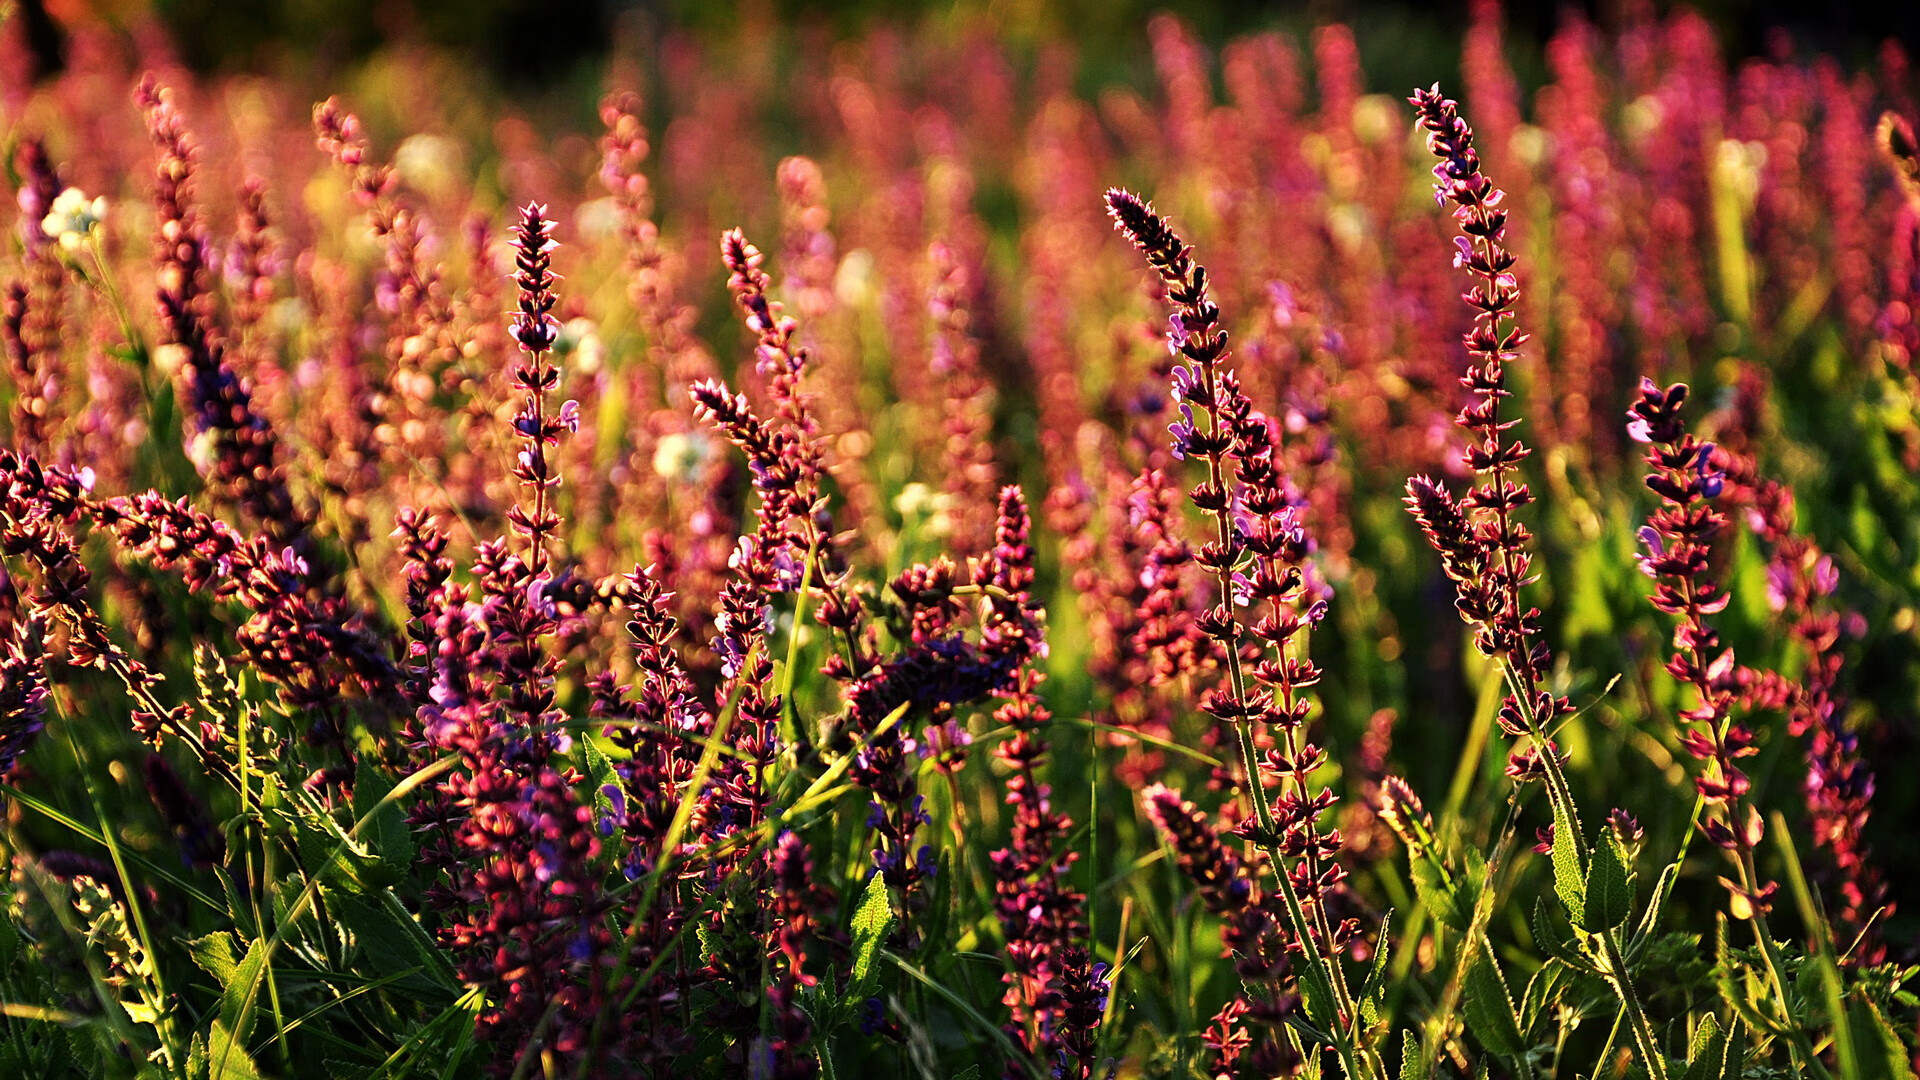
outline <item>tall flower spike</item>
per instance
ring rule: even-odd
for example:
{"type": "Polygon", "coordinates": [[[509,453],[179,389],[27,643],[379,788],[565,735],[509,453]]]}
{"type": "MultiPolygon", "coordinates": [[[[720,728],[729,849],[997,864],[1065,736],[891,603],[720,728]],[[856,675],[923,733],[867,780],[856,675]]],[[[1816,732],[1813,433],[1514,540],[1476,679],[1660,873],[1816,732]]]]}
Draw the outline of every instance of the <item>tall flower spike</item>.
{"type": "Polygon", "coordinates": [[[1478,441],[1463,452],[1462,463],[1483,480],[1461,503],[1425,476],[1409,480],[1407,502],[1460,588],[1460,612],[1476,630],[1476,645],[1487,655],[1506,659],[1526,697],[1507,701],[1511,710],[1529,710],[1541,725],[1565,702],[1549,701],[1543,715],[1531,697],[1551,656],[1537,634],[1538,610],[1523,606],[1521,590],[1531,579],[1530,531],[1515,515],[1534,498],[1526,484],[1513,478],[1531,450],[1505,433],[1518,422],[1500,418],[1500,401],[1509,396],[1504,368],[1528,337],[1511,323],[1519,297],[1514,255],[1506,248],[1504,196],[1481,172],[1472,132],[1454,105],[1435,88],[1416,92],[1411,99],[1438,163],[1434,168],[1436,199],[1450,204],[1462,235],[1455,239],[1454,264],[1468,271],[1476,282],[1464,298],[1475,313],[1473,327],[1463,338],[1470,362],[1461,383],[1475,398],[1457,414],[1456,423],[1478,441]]]}
{"type": "MultiPolygon", "coordinates": [[[[1471,437],[1461,463],[1481,480],[1463,500],[1456,500],[1429,477],[1410,478],[1405,499],[1456,585],[1458,611],[1474,632],[1475,647],[1504,667],[1509,690],[1496,715],[1504,732],[1529,743],[1511,754],[1507,773],[1517,783],[1542,780],[1557,819],[1580,820],[1558,749],[1545,734],[1554,718],[1574,711],[1570,701],[1539,686],[1553,659],[1539,632],[1539,611],[1523,601],[1523,588],[1532,581],[1530,532],[1517,516],[1534,498],[1517,473],[1531,450],[1507,433],[1519,420],[1501,418],[1500,401],[1510,396],[1505,370],[1527,338],[1514,323],[1520,293],[1513,254],[1504,241],[1508,216],[1504,195],[1483,173],[1472,130],[1437,84],[1410,97],[1434,158],[1435,199],[1451,208],[1458,229],[1453,262],[1475,282],[1463,296],[1475,317],[1463,341],[1469,360],[1461,384],[1473,397],[1454,422],[1471,437]]],[[[1658,1080],[1667,1077],[1666,1059],[1629,976],[1618,933],[1610,929],[1597,936],[1597,949],[1630,1026],[1641,1063],[1658,1080]]],[[[1590,850],[1578,828],[1555,842],[1570,848],[1583,874],[1590,850]]]]}
{"type": "MultiPolygon", "coordinates": [[[[1181,360],[1170,376],[1180,418],[1170,426],[1175,457],[1205,461],[1207,477],[1190,491],[1191,500],[1214,522],[1214,536],[1195,553],[1194,561],[1215,579],[1214,603],[1198,622],[1224,660],[1225,679],[1202,695],[1199,708],[1233,730],[1254,818],[1245,829],[1270,855],[1297,947],[1312,961],[1304,976],[1316,982],[1346,1018],[1357,1015],[1340,956],[1361,931],[1356,920],[1335,920],[1326,901],[1346,877],[1335,857],[1343,847],[1340,832],[1318,826],[1336,799],[1330,788],[1314,789],[1311,778],[1325,761],[1325,752],[1304,738],[1320,671],[1307,654],[1305,631],[1321,620],[1328,605],[1309,585],[1311,541],[1299,520],[1300,509],[1283,474],[1276,423],[1255,410],[1233,370],[1223,365],[1228,337],[1208,290],[1208,275],[1164,218],[1131,192],[1111,188],[1106,197],[1110,216],[1160,277],[1173,312],[1166,340],[1181,360]],[[1276,744],[1262,759],[1253,726],[1257,722],[1277,729],[1276,744]],[[1269,774],[1279,778],[1283,792],[1276,806],[1265,791],[1269,774]]],[[[1367,1075],[1380,1067],[1360,1025],[1335,1025],[1334,1040],[1348,1075],[1367,1075]]]]}
{"type": "Polygon", "coordinates": [[[1884,961],[1887,951],[1879,926],[1893,911],[1884,874],[1874,859],[1865,835],[1876,787],[1874,771],[1845,715],[1847,703],[1840,686],[1846,644],[1861,616],[1835,601],[1840,576],[1832,559],[1811,536],[1796,526],[1794,494],[1786,484],[1761,476],[1750,454],[1728,450],[1725,439],[1735,432],[1723,427],[1719,458],[1726,464],[1727,503],[1745,506],[1745,518],[1754,535],[1772,548],[1767,570],[1769,602],[1801,649],[1807,664],[1796,681],[1770,680],[1784,692],[1789,732],[1806,740],[1807,775],[1802,789],[1817,853],[1811,868],[1838,901],[1830,912],[1835,946],[1847,962],[1869,967],[1884,961]]]}
{"type": "Polygon", "coordinates": [[[1697,440],[1682,422],[1682,409],[1689,396],[1685,382],[1662,388],[1643,378],[1638,397],[1628,412],[1627,434],[1636,441],[1648,444],[1646,486],[1663,501],[1639,533],[1648,551],[1640,557],[1643,571],[1656,582],[1651,605],[1676,619],[1667,672],[1694,690],[1697,701],[1679,715],[1693,727],[1682,735],[1683,746],[1707,765],[1695,782],[1706,810],[1698,825],[1710,841],[1734,854],[1741,869],[1741,881],[1729,884],[1737,917],[1765,915],[1778,883],[1759,884],[1753,877],[1753,850],[1763,838],[1763,821],[1748,797],[1751,782],[1735,762],[1754,753],[1753,732],[1733,715],[1743,690],[1732,647],[1725,645],[1706,617],[1723,611],[1731,598],[1709,574],[1714,539],[1728,523],[1713,503],[1726,483],[1715,445],[1697,440]]]}
{"type": "Polygon", "coordinates": [[[528,575],[536,578],[546,571],[549,557],[548,547],[560,523],[550,504],[550,491],[560,482],[547,457],[548,447],[558,442],[561,433],[577,426],[577,406],[569,401],[557,417],[547,417],[545,396],[557,386],[560,372],[547,358],[558,336],[558,323],[550,313],[556,301],[553,290],[557,278],[551,273],[551,252],[558,246],[551,236],[554,222],[545,217],[545,206],[531,202],[523,208],[513,235],[519,306],[512,322],[512,333],[525,355],[513,368],[514,385],[525,397],[512,425],[524,444],[512,472],[531,496],[531,506],[516,505],[507,515],[516,529],[526,538],[528,575]]]}
{"type": "Polygon", "coordinates": [[[145,113],[149,133],[158,153],[153,194],[158,222],[153,248],[159,268],[156,301],[162,332],[160,344],[178,360],[187,408],[194,417],[193,435],[211,443],[202,467],[218,490],[234,501],[277,542],[298,544],[307,556],[307,513],[295,505],[279,463],[275,432],[253,406],[250,387],[225,359],[225,341],[216,323],[209,256],[210,242],[191,193],[200,155],[168,88],[159,87],[150,74],[141,80],[134,98],[145,113]]]}

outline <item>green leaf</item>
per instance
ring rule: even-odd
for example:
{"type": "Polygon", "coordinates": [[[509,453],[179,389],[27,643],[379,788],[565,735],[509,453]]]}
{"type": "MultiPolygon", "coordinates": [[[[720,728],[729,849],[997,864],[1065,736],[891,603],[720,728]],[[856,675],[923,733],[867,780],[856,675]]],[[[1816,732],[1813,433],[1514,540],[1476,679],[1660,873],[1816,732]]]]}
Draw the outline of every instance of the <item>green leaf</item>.
{"type": "Polygon", "coordinates": [[[1656,881],[1648,905],[1636,930],[1634,938],[1628,949],[1630,954],[1636,952],[1653,937],[1666,902],[1671,896],[1679,868],[1678,864],[1668,864],[1656,881]]]}
{"type": "Polygon", "coordinates": [[[429,999],[435,1004],[453,997],[459,989],[446,967],[445,959],[423,929],[410,918],[403,918],[404,909],[389,908],[370,898],[328,890],[327,898],[332,912],[355,937],[359,950],[354,967],[381,976],[407,967],[420,969],[397,984],[408,994],[429,999]]]}
{"type": "Polygon", "coordinates": [[[1576,979],[1576,972],[1569,964],[1556,958],[1550,958],[1531,978],[1523,998],[1520,1027],[1523,1034],[1531,1038],[1534,1030],[1546,1016],[1553,1004],[1576,979]]]}
{"type": "Polygon", "coordinates": [[[251,1056],[239,1042],[228,1032],[218,1018],[212,1022],[207,1042],[209,1070],[207,1074],[209,1080],[261,1080],[262,1075],[251,1056]]]}
{"type": "Polygon", "coordinates": [[[1733,1020],[1726,1039],[1724,1068],[1718,1080],[1742,1080],[1745,1072],[1746,1046],[1746,1025],[1736,1016],[1733,1020]]]}
{"type": "Polygon", "coordinates": [[[227,931],[218,931],[185,943],[194,962],[215,979],[219,985],[224,986],[231,984],[241,963],[234,935],[227,931]]]}
{"type": "Polygon", "coordinates": [[[1305,971],[1301,972],[1298,986],[1309,1021],[1323,1028],[1331,1029],[1336,1017],[1336,1012],[1332,991],[1320,966],[1316,964],[1308,964],[1305,971]]]}
{"type": "Polygon", "coordinates": [[[1367,977],[1360,990],[1359,997],[1359,1007],[1362,1029],[1373,1030],[1381,1022],[1381,1006],[1386,988],[1386,976],[1390,950],[1388,929],[1394,912],[1390,909],[1379,920],[1380,931],[1375,955],[1367,977]]]}
{"type": "Polygon", "coordinates": [[[1522,1056],[1526,1049],[1509,991],[1498,968],[1483,948],[1476,948],[1466,975],[1462,997],[1462,1014],[1469,1030],[1479,1042],[1494,1054],[1514,1058],[1522,1056]]]}
{"type": "Polygon", "coordinates": [[[1586,906],[1586,875],[1581,866],[1578,851],[1581,835],[1578,823],[1572,820],[1564,806],[1556,805],[1554,809],[1555,834],[1550,856],[1554,872],[1555,890],[1571,919],[1579,926],[1584,917],[1586,906]]]}
{"type": "Polygon", "coordinates": [[[361,768],[356,775],[353,794],[353,814],[356,821],[372,815],[357,836],[373,854],[375,866],[368,869],[369,884],[376,888],[388,887],[406,879],[414,856],[413,838],[398,800],[380,805],[394,785],[392,779],[375,768],[361,768]]]}
{"type": "Polygon", "coordinates": [[[1423,1066],[1422,1057],[1416,1032],[1410,1028],[1403,1032],[1401,1065],[1399,1072],[1399,1080],[1427,1080],[1426,1072],[1423,1066]]]}
{"type": "Polygon", "coordinates": [[[376,893],[396,883],[400,879],[381,867],[377,858],[361,839],[347,839],[345,831],[328,817],[292,806],[286,816],[291,825],[300,866],[308,880],[317,881],[342,890],[362,894],[376,893]]]}
{"type": "Polygon", "coordinates": [[[188,1053],[185,1064],[186,1074],[189,1080],[205,1080],[210,1066],[205,1038],[197,1031],[191,1035],[188,1053]]]}
{"type": "Polygon", "coordinates": [[[1899,1035],[1893,1030],[1885,1015],[1877,1005],[1863,997],[1855,996],[1847,1005],[1848,1024],[1856,1047],[1856,1058],[1864,1080],[1914,1080],[1915,1076],[1899,1035]]]}
{"type": "Polygon", "coordinates": [[[603,790],[610,785],[619,786],[618,776],[611,760],[601,751],[592,738],[581,738],[579,742],[587,776],[592,787],[592,796],[597,815],[603,817],[611,813],[613,808],[612,800],[603,790]]]}
{"type": "Polygon", "coordinates": [[[1624,853],[1620,851],[1609,830],[1603,830],[1599,843],[1595,845],[1586,881],[1582,925],[1588,932],[1599,933],[1623,924],[1631,914],[1633,894],[1633,875],[1625,865],[1624,853]]]}
{"type": "Polygon", "coordinates": [[[1443,924],[1457,930],[1465,931],[1469,924],[1471,905],[1463,902],[1460,892],[1443,864],[1429,851],[1424,851],[1411,861],[1411,871],[1416,891],[1429,911],[1443,924]]]}
{"type": "Polygon", "coordinates": [[[1696,1031],[1690,1044],[1684,1080],[1719,1080],[1724,1071],[1726,1044],[1726,1035],[1720,1030],[1716,1017],[1711,1013],[1706,1013],[1696,1031]]]}
{"type": "Polygon", "coordinates": [[[234,878],[225,868],[216,866],[212,869],[221,884],[227,912],[240,936],[247,937],[257,936],[259,932],[253,921],[251,907],[234,878]]]}
{"type": "Polygon", "coordinates": [[[1536,945],[1551,957],[1564,961],[1583,971],[1591,971],[1592,967],[1583,953],[1565,914],[1546,903],[1544,898],[1537,898],[1531,922],[1536,945]]]}
{"type": "MultiPolygon", "coordinates": [[[[234,969],[232,977],[225,985],[218,1020],[224,1031],[231,1032],[233,1042],[244,1043],[251,1031],[257,1009],[257,996],[253,990],[262,979],[268,954],[265,939],[256,938],[249,945],[244,957],[234,969]]],[[[213,1065],[216,1075],[221,1066],[220,1055],[215,1052],[213,1065]]]]}
{"type": "Polygon", "coordinates": [[[867,996],[867,987],[873,981],[873,962],[894,927],[896,917],[891,907],[889,893],[883,876],[876,873],[869,881],[860,905],[852,919],[851,931],[854,956],[850,978],[843,1004],[857,1003],[867,996]]]}

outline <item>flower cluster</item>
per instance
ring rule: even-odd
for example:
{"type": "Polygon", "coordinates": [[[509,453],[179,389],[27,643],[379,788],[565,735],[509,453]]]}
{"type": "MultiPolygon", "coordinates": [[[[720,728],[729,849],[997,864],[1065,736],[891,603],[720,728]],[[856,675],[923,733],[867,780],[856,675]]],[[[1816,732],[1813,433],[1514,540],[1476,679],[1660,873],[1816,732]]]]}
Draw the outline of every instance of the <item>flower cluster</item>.
{"type": "Polygon", "coordinates": [[[1875,787],[1874,772],[1845,716],[1846,701],[1840,686],[1847,638],[1857,635],[1860,616],[1838,606],[1839,574],[1831,555],[1797,525],[1794,493],[1787,485],[1761,475],[1753,458],[1726,445],[1725,439],[1747,433],[1723,427],[1713,461],[1724,470],[1724,503],[1743,508],[1745,521],[1752,533],[1768,546],[1767,587],[1769,606],[1778,613],[1807,662],[1795,681],[1754,679],[1745,691],[1749,702],[1772,706],[1784,695],[1789,733],[1806,740],[1805,803],[1820,860],[1812,868],[1836,893],[1839,901],[1831,912],[1837,945],[1853,963],[1874,964],[1884,959],[1886,947],[1878,931],[1878,921],[1891,912],[1886,885],[1865,839],[1875,787]]]}
{"type": "MultiPolygon", "coordinates": [[[[1327,602],[1310,591],[1307,570],[1312,546],[1301,522],[1298,501],[1283,475],[1275,423],[1255,410],[1233,371],[1223,366],[1227,337],[1208,291],[1206,271],[1192,260],[1190,249],[1148,204],[1117,188],[1107,193],[1110,215],[1160,276],[1175,311],[1167,338],[1169,347],[1187,362],[1172,369],[1173,393],[1181,418],[1171,426],[1174,456],[1205,460],[1208,476],[1189,492],[1193,503],[1214,520],[1216,534],[1195,552],[1194,561],[1215,579],[1214,602],[1197,623],[1223,656],[1227,679],[1205,691],[1198,708],[1237,733],[1244,772],[1244,787],[1256,813],[1244,833],[1270,851],[1282,878],[1296,947],[1310,957],[1345,1017],[1355,1016],[1339,957],[1361,932],[1358,919],[1332,917],[1328,900],[1347,875],[1335,858],[1343,845],[1338,829],[1321,829],[1319,821],[1337,800],[1332,790],[1311,781],[1327,757],[1303,732],[1315,705],[1308,692],[1320,679],[1320,670],[1307,654],[1305,631],[1325,617],[1327,602]],[[1256,755],[1255,724],[1278,734],[1263,758],[1256,755]],[[1281,779],[1280,798],[1269,805],[1267,776],[1281,779]],[[1250,609],[1245,623],[1237,609],[1250,609]]],[[[1336,1035],[1344,1055],[1367,1054],[1351,1045],[1362,1033],[1344,1030],[1336,1035]]]]}
{"type": "Polygon", "coordinates": [[[1347,28],[1252,34],[1211,51],[1172,15],[1148,20],[1141,75],[1094,98],[980,28],[841,35],[792,65],[786,26],[749,19],[736,49],[664,32],[642,66],[616,41],[592,133],[486,112],[483,75],[447,76],[430,46],[367,69],[367,124],[336,99],[291,118],[275,79],[137,75],[170,55],[158,32],[64,20],[65,71],[36,67],[35,20],[0,20],[16,242],[0,251],[0,778],[16,933],[0,932],[1,1058],[34,1075],[64,1067],[305,1078],[336,1072],[578,1077],[956,1075],[1430,1076],[1832,1074],[1906,1048],[1912,899],[1898,867],[1912,645],[1920,460],[1920,141],[1885,109],[1911,115],[1913,70],[1897,48],[1853,67],[1783,49],[1728,66],[1705,19],[1627,8],[1609,29],[1561,19],[1527,95],[1503,52],[1499,3],[1475,0],[1461,63],[1479,130],[1439,90],[1373,95],[1347,28]],[[1739,926],[1717,951],[1695,932],[1727,906],[1701,863],[1724,868],[1739,926]],[[1684,409],[1723,394],[1730,405],[1690,435],[1684,409]],[[1157,192],[1174,220],[1110,183],[1124,175],[1157,192]],[[1767,878],[1818,887],[1790,912],[1767,878]],[[193,101],[233,116],[195,139],[193,101]]]}
{"type": "Polygon", "coordinates": [[[250,388],[226,360],[224,334],[217,324],[209,256],[210,242],[192,197],[199,151],[169,90],[148,77],[139,84],[134,98],[145,113],[148,131],[158,152],[154,193],[157,222],[154,245],[158,274],[156,305],[163,334],[160,347],[172,354],[182,382],[186,406],[195,419],[195,436],[209,442],[201,464],[218,487],[278,544],[296,544],[310,558],[307,513],[294,503],[282,471],[276,435],[254,408],[250,388]]]}
{"type": "MultiPolygon", "coordinates": [[[[1460,383],[1474,396],[1454,422],[1477,441],[1462,452],[1462,465],[1485,479],[1462,501],[1426,475],[1408,480],[1406,501],[1457,588],[1456,608],[1475,632],[1475,645],[1486,655],[1501,659],[1513,674],[1516,691],[1504,699],[1498,717],[1508,735],[1538,739],[1554,717],[1572,711],[1568,700],[1537,689],[1552,656],[1539,634],[1539,610],[1524,603],[1521,590],[1532,578],[1531,532],[1517,514],[1534,500],[1528,485],[1515,477],[1530,448],[1506,433],[1517,421],[1501,418],[1500,405],[1511,393],[1506,384],[1506,364],[1515,361],[1527,336],[1511,323],[1521,294],[1513,270],[1516,259],[1504,241],[1508,217],[1504,195],[1482,172],[1471,128],[1435,86],[1411,97],[1432,153],[1440,159],[1434,170],[1436,199],[1450,204],[1461,235],[1455,238],[1454,266],[1467,270],[1476,282],[1464,298],[1474,313],[1474,325],[1464,338],[1470,364],[1460,383]]],[[[1539,752],[1558,753],[1549,741],[1515,755],[1516,774],[1533,776],[1539,752]]]]}
{"type": "Polygon", "coordinates": [[[1143,791],[1145,810],[1208,909],[1222,919],[1222,947],[1233,959],[1236,972],[1247,989],[1233,998],[1213,1019],[1219,1034],[1209,1034],[1208,1043],[1215,1059],[1213,1075],[1236,1076],[1246,1067],[1261,1075],[1280,1075],[1299,1063],[1279,1029],[1298,1004],[1298,996],[1286,986],[1293,973],[1288,955],[1293,945],[1279,898],[1259,885],[1257,868],[1248,865],[1225,846],[1207,816],[1173,790],[1156,784],[1143,791]]]}
{"type": "Polygon", "coordinates": [[[1682,737],[1684,747],[1707,765],[1694,782],[1708,811],[1699,825],[1712,843],[1735,854],[1742,868],[1739,882],[1722,879],[1733,898],[1734,914],[1744,917],[1768,912],[1778,883],[1756,881],[1753,854],[1764,835],[1764,824],[1749,797],[1752,782],[1736,761],[1756,753],[1753,731],[1736,714],[1742,699],[1742,680],[1733,649],[1725,644],[1706,617],[1724,611],[1731,597],[1710,573],[1714,540],[1726,527],[1728,518],[1713,505],[1725,486],[1725,474],[1713,444],[1699,441],[1686,428],[1681,416],[1689,391],[1684,382],[1663,387],[1643,378],[1639,398],[1629,410],[1628,436],[1648,445],[1646,485],[1663,501],[1639,533],[1647,551],[1641,558],[1642,570],[1657,583],[1650,603],[1676,620],[1667,672],[1694,691],[1697,700],[1679,716],[1691,726],[1682,737]]]}
{"type": "Polygon", "coordinates": [[[1001,490],[993,551],[975,563],[975,577],[996,590],[984,599],[988,609],[982,632],[983,648],[1006,652],[1021,664],[993,717],[1012,734],[995,748],[995,756],[1010,769],[1005,800],[1013,815],[1008,845],[990,853],[996,912],[1004,934],[1010,970],[1005,976],[1009,1034],[1039,1061],[1058,1056],[1079,1062],[1074,1076],[1089,1076],[1092,1033],[1102,1016],[1073,1015],[1073,1002],[1056,992],[1054,982],[1067,979],[1089,993],[1087,962],[1081,943],[1087,939],[1086,897],[1067,880],[1078,855],[1067,845],[1073,822],[1054,807],[1040,773],[1050,749],[1044,731],[1051,716],[1037,692],[1042,676],[1035,663],[1042,649],[1031,590],[1034,570],[1028,515],[1018,488],[1001,490]]]}

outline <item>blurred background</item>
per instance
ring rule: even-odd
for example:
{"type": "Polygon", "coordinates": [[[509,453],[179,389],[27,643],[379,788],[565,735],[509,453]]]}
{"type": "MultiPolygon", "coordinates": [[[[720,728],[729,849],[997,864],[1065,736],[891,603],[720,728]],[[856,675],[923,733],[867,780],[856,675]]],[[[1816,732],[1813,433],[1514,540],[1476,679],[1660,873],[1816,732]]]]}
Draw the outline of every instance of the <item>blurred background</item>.
{"type": "MultiPolygon", "coordinates": [[[[263,74],[329,81],[392,45],[455,54],[508,93],[545,97],[596,79],[609,55],[626,51],[643,57],[676,32],[710,40],[731,39],[746,27],[780,28],[797,49],[858,35],[878,25],[919,26],[932,22],[992,35],[1018,47],[1071,39],[1075,81],[1083,85],[1149,77],[1146,22],[1154,12],[1172,12],[1210,45],[1247,32],[1272,29],[1299,31],[1334,21],[1354,27],[1371,89],[1392,89],[1457,73],[1460,30],[1469,20],[1470,0],[1406,3],[1232,0],[752,0],[740,4],[690,0],[111,0],[12,0],[43,76],[67,64],[67,38],[75,25],[107,23],[133,30],[156,21],[167,28],[183,62],[203,74],[263,74]]],[[[1864,0],[1703,0],[1687,5],[1714,23],[1730,58],[1820,52],[1863,63],[1889,38],[1910,46],[1920,41],[1920,5],[1864,0]]],[[[1522,87],[1533,89],[1546,82],[1542,45],[1572,12],[1607,27],[1639,9],[1664,13],[1675,4],[1608,0],[1577,4],[1527,3],[1507,5],[1508,49],[1522,87]]]]}

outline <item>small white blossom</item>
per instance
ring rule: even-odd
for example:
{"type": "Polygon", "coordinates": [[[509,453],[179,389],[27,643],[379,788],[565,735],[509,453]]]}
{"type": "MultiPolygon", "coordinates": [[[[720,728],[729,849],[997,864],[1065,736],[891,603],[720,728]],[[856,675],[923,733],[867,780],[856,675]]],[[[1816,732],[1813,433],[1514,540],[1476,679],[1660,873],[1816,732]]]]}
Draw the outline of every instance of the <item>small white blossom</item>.
{"type": "Polygon", "coordinates": [[[653,467],[657,475],[670,480],[689,480],[697,476],[713,454],[712,442],[700,433],[675,433],[664,435],[656,445],[653,461],[653,467]]]}
{"type": "Polygon", "coordinates": [[[593,320],[585,318],[574,318],[561,325],[554,348],[557,355],[567,358],[570,366],[583,374],[592,374],[599,370],[607,356],[607,348],[597,332],[597,327],[593,320]]]}
{"type": "Polygon", "coordinates": [[[67,251],[74,251],[101,228],[107,213],[107,203],[104,197],[96,197],[90,201],[78,188],[69,187],[60,193],[52,203],[51,210],[41,222],[42,231],[55,240],[67,251]]]}

